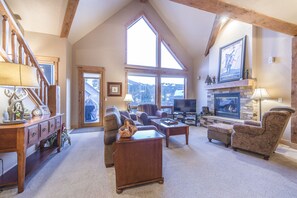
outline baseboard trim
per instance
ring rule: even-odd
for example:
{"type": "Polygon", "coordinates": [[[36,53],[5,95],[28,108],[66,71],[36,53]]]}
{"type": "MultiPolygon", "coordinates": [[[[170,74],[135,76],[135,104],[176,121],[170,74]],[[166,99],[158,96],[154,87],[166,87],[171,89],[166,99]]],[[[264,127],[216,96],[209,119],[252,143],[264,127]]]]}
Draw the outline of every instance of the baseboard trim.
{"type": "Polygon", "coordinates": [[[281,143],[290,147],[294,149],[297,149],[297,144],[291,142],[291,141],[283,139],[281,139],[280,142],[281,143]]]}

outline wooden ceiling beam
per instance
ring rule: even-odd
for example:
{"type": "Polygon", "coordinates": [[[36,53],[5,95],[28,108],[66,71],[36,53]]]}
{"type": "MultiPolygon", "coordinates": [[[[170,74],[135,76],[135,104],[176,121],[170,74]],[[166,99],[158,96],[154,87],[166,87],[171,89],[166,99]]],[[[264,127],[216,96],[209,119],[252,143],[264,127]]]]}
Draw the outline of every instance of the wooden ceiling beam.
{"type": "Polygon", "coordinates": [[[171,0],[171,1],[192,7],[199,9],[219,15],[225,16],[232,19],[244,22],[260,27],[269,29],[278,32],[284,33],[289,35],[296,36],[297,34],[297,25],[274,18],[257,12],[224,2],[220,0],[171,0]]]}
{"type": "Polygon", "coordinates": [[[74,17],[76,12],[79,1],[80,0],[68,0],[68,2],[65,14],[64,19],[60,36],[62,38],[67,38],[69,34],[74,17]]]}
{"type": "Polygon", "coordinates": [[[209,53],[210,49],[215,43],[216,39],[220,32],[223,28],[230,20],[231,19],[228,19],[224,20],[225,17],[219,16],[221,15],[216,15],[216,17],[214,21],[212,29],[208,42],[205,52],[204,56],[205,55],[206,57],[209,53]]]}

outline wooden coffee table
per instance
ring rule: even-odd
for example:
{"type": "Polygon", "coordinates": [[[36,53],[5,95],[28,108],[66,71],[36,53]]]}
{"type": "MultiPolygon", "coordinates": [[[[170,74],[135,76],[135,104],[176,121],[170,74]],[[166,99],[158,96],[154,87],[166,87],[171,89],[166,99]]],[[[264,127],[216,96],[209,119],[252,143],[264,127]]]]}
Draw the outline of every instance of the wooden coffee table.
{"type": "Polygon", "coordinates": [[[177,124],[171,125],[167,125],[161,122],[161,119],[153,119],[152,118],[151,123],[157,127],[159,131],[166,135],[166,147],[168,147],[168,143],[170,135],[171,136],[178,135],[183,135],[183,133],[186,137],[186,144],[188,145],[189,130],[189,126],[186,124],[179,122],[177,124]]]}

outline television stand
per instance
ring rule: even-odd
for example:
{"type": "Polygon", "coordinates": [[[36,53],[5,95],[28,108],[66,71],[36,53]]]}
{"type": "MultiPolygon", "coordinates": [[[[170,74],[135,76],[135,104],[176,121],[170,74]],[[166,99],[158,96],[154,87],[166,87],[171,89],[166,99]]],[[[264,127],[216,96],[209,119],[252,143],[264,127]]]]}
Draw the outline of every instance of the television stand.
{"type": "Polygon", "coordinates": [[[186,124],[191,125],[197,126],[198,121],[198,117],[196,112],[174,112],[173,115],[173,119],[186,124]]]}

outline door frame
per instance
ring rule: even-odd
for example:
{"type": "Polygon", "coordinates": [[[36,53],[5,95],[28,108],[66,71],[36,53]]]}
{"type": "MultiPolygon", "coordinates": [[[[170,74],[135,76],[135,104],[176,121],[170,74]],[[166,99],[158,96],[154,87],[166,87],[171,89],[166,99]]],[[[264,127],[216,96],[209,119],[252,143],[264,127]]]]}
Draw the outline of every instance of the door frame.
{"type": "Polygon", "coordinates": [[[103,126],[103,114],[105,106],[105,99],[104,101],[105,95],[104,91],[105,75],[105,69],[104,67],[94,66],[78,66],[78,103],[79,109],[78,114],[79,112],[78,118],[79,118],[78,122],[78,126],[79,128],[83,127],[102,126],[103,126]],[[101,74],[100,85],[100,97],[99,106],[100,110],[99,112],[100,120],[98,123],[94,123],[86,124],[84,122],[84,86],[83,73],[99,73],[101,74]]]}

